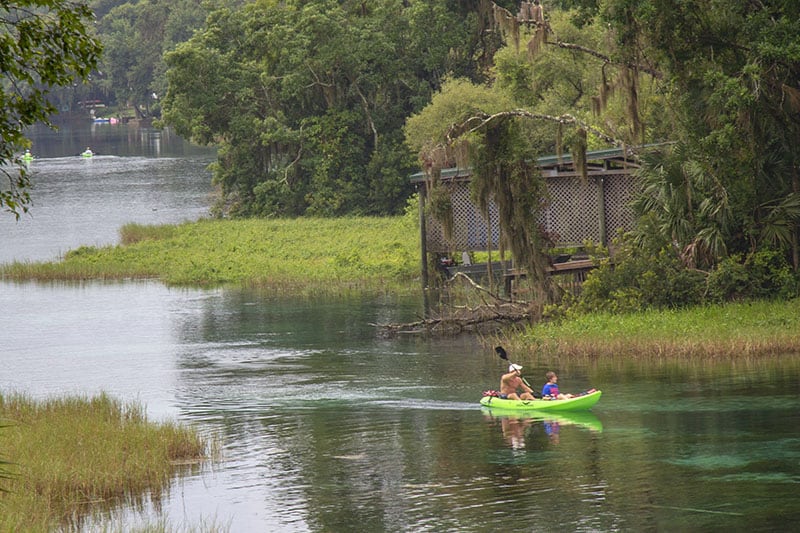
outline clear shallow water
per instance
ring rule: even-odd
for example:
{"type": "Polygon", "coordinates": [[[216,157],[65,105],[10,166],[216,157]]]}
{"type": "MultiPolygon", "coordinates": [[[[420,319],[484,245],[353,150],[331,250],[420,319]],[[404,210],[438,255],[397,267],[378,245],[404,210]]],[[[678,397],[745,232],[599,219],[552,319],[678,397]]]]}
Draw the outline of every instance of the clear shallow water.
{"type": "MultiPolygon", "coordinates": [[[[420,301],[388,298],[335,301],[279,300],[256,291],[169,289],[157,283],[16,284],[0,282],[3,348],[0,352],[0,392],[22,392],[34,397],[107,392],[125,401],[142,402],[152,418],[182,421],[222,440],[222,460],[189,470],[152,503],[120,510],[113,515],[121,530],[164,518],[178,527],[214,522],[238,531],[489,531],[512,528],[530,531],[589,531],[794,530],[800,522],[800,365],[795,357],[750,364],[549,361],[510,356],[523,364],[530,382],[540,384],[547,369],[558,370],[562,389],[576,391],[592,386],[604,390],[604,397],[590,414],[569,417],[509,417],[479,408],[480,390],[496,388],[505,364],[473,339],[383,338],[369,323],[411,320],[421,313],[420,301]]],[[[156,187],[148,170],[127,187],[86,196],[81,209],[125,210],[132,201],[123,191],[156,187]]],[[[49,254],[50,246],[72,247],[58,237],[59,217],[39,231],[46,243],[22,253],[18,241],[0,232],[0,244],[18,256],[49,254]]],[[[97,231],[113,235],[118,220],[100,216],[93,225],[97,231]]],[[[166,188],[157,197],[167,205],[182,191],[166,188]]],[[[50,194],[41,189],[36,202],[50,203],[50,194]]]]}
{"type": "Polygon", "coordinates": [[[575,391],[594,384],[606,392],[591,414],[516,418],[481,409],[476,402],[481,390],[494,387],[505,364],[469,339],[384,339],[368,324],[379,319],[405,320],[416,312],[416,302],[395,300],[279,301],[256,292],[172,290],[155,283],[67,286],[3,285],[0,306],[16,310],[5,334],[14,350],[3,355],[1,391],[21,390],[36,396],[105,390],[120,398],[144,402],[154,418],[178,419],[222,440],[222,461],[185,474],[159,502],[160,515],[152,508],[121,513],[125,525],[165,515],[174,524],[215,521],[237,531],[346,531],[358,524],[359,531],[494,530],[515,518],[525,530],[546,531],[554,527],[575,531],[708,530],[786,530],[800,519],[797,502],[800,471],[800,406],[797,363],[788,359],[747,365],[572,363],[521,359],[531,380],[538,383],[548,368],[559,369],[563,388],[575,391]]]}

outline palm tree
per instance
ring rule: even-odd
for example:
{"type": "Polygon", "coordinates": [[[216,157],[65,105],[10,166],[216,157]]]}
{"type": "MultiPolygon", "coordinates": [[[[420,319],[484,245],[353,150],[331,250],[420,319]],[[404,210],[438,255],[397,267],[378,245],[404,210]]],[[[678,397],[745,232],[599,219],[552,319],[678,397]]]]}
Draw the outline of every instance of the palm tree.
{"type": "Polygon", "coordinates": [[[633,235],[640,245],[646,241],[668,244],[688,267],[710,267],[728,254],[728,239],[733,230],[734,221],[726,188],[708,165],[694,155],[685,143],[677,143],[666,148],[646,153],[642,156],[642,165],[637,172],[641,188],[633,204],[634,211],[643,219],[633,235]]]}

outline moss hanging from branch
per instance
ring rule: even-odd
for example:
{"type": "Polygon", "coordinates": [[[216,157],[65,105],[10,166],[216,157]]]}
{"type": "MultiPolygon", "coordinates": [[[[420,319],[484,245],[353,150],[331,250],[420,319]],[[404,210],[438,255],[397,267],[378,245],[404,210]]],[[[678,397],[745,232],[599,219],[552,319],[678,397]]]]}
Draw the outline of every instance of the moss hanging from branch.
{"type": "Polygon", "coordinates": [[[563,138],[564,134],[563,129],[563,123],[559,122],[556,128],[555,141],[556,155],[558,158],[560,164],[562,159],[563,151],[563,138]]]}
{"type": "Polygon", "coordinates": [[[643,128],[639,111],[638,88],[638,71],[634,68],[622,68],[620,72],[620,85],[624,88],[626,99],[626,112],[631,125],[631,132],[632,138],[639,142],[639,138],[643,133],[643,128]]]}
{"type": "Polygon", "coordinates": [[[522,131],[521,120],[553,122],[557,124],[557,145],[563,146],[564,127],[570,125],[575,128],[567,141],[577,170],[587,179],[587,166],[586,153],[588,132],[615,146],[624,145],[621,141],[568,114],[557,116],[533,113],[519,109],[489,115],[480,113],[450,127],[446,139],[453,145],[469,141],[473,177],[472,181],[473,195],[487,222],[489,218],[488,206],[491,199],[497,204],[501,233],[500,247],[510,250],[518,266],[525,269],[532,284],[540,293],[539,302],[554,301],[556,289],[548,274],[550,260],[548,252],[553,246],[553,238],[537,223],[547,203],[547,188],[536,164],[537,154],[522,131]]]}
{"type": "Polygon", "coordinates": [[[536,164],[536,156],[522,133],[518,118],[508,117],[491,123],[481,131],[482,135],[472,144],[473,178],[473,193],[484,213],[488,213],[488,202],[493,199],[498,209],[502,241],[505,247],[510,250],[518,266],[525,269],[530,280],[540,293],[539,302],[551,302],[554,298],[554,288],[548,273],[550,262],[548,252],[553,244],[537,222],[546,204],[547,190],[536,164]]]}
{"type": "Polygon", "coordinates": [[[512,13],[492,2],[492,19],[496,28],[500,31],[500,33],[506,40],[510,39],[517,50],[519,49],[520,33],[518,20],[512,13]]]}
{"type": "Polygon", "coordinates": [[[588,147],[586,130],[582,128],[578,128],[575,134],[571,147],[571,153],[574,167],[576,172],[579,172],[584,182],[588,179],[587,156],[586,157],[587,147],[588,147]]]}
{"type": "Polygon", "coordinates": [[[428,200],[425,208],[430,215],[441,223],[445,239],[452,240],[454,232],[454,225],[453,210],[451,192],[439,179],[435,180],[429,180],[427,185],[428,191],[428,200]]]}
{"type": "Polygon", "coordinates": [[[606,69],[609,63],[604,63],[601,69],[602,79],[599,93],[600,101],[600,110],[605,109],[609,98],[612,94],[613,96],[614,88],[610,83],[607,76],[606,69]]]}
{"type": "Polygon", "coordinates": [[[419,154],[419,159],[426,178],[426,188],[428,192],[428,199],[425,212],[441,223],[445,239],[452,240],[454,232],[454,222],[452,201],[451,196],[452,192],[441,180],[441,169],[451,166],[466,167],[468,163],[468,140],[459,138],[455,142],[445,143],[432,143],[425,146],[419,154]]]}

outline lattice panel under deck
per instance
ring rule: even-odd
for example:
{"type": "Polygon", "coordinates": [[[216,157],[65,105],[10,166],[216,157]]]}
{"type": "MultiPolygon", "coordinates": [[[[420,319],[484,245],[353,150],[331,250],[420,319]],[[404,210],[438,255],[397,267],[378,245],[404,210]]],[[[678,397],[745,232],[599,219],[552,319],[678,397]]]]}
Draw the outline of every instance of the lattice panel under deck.
{"type": "Polygon", "coordinates": [[[558,245],[566,246],[571,245],[580,245],[585,239],[590,239],[596,242],[600,240],[599,222],[598,187],[596,180],[592,178],[585,180],[578,176],[548,178],[547,183],[550,199],[547,207],[539,220],[558,245]]]}
{"type": "MultiPolygon", "coordinates": [[[[555,237],[557,246],[581,245],[586,239],[597,243],[601,240],[599,219],[600,209],[598,204],[601,183],[604,193],[607,235],[610,239],[619,227],[629,231],[633,227],[634,217],[628,205],[634,178],[627,173],[592,176],[586,181],[579,176],[561,176],[547,178],[550,201],[539,222],[555,237]]],[[[428,253],[447,253],[459,251],[481,251],[498,248],[499,232],[499,220],[496,204],[490,202],[490,216],[492,231],[491,243],[487,242],[488,231],[486,221],[470,199],[469,181],[456,181],[445,184],[451,192],[454,222],[453,240],[446,240],[441,222],[430,216],[426,216],[426,236],[428,253]]]]}
{"type": "Polygon", "coordinates": [[[427,247],[429,252],[477,251],[494,250],[498,249],[499,233],[499,219],[496,205],[491,201],[489,208],[489,218],[493,229],[491,237],[491,247],[487,241],[488,229],[486,221],[476,205],[470,199],[469,182],[451,182],[446,185],[451,192],[451,198],[454,222],[452,240],[445,239],[443,226],[440,221],[431,216],[426,216],[427,236],[427,247]]]}
{"type": "Polygon", "coordinates": [[[631,174],[617,174],[605,179],[606,224],[608,239],[615,237],[619,229],[627,231],[633,229],[636,219],[634,212],[630,207],[630,203],[633,198],[636,186],[635,177],[631,174]]]}

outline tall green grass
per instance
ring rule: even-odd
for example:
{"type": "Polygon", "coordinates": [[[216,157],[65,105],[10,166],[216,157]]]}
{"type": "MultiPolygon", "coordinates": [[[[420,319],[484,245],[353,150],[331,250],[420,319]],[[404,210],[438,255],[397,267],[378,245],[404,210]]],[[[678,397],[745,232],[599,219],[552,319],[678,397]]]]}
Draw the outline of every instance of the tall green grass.
{"type": "Polygon", "coordinates": [[[155,424],[148,421],[141,407],[134,405],[125,406],[105,395],[92,398],[65,398],[36,402],[20,395],[0,396],[0,453],[7,464],[1,466],[8,476],[0,481],[0,531],[48,531],[61,527],[74,528],[91,512],[98,509],[107,509],[124,502],[137,502],[149,494],[157,498],[169,485],[173,476],[182,469],[195,467],[209,453],[209,446],[194,430],[170,423],[155,424]]]}
{"type": "Polygon", "coordinates": [[[419,290],[412,280],[419,275],[418,232],[411,217],[392,218],[360,217],[333,219],[295,219],[205,220],[177,225],[151,226],[128,224],[121,229],[121,245],[100,248],[82,247],[67,253],[62,261],[37,263],[18,262],[0,267],[0,277],[13,280],[78,280],[95,279],[108,280],[157,278],[171,285],[196,285],[203,286],[227,284],[262,287],[286,294],[324,293],[342,291],[402,291],[419,290]]]}
{"type": "Polygon", "coordinates": [[[700,307],[682,310],[651,311],[624,315],[601,313],[589,314],[561,322],[536,324],[500,340],[514,349],[516,353],[536,354],[554,357],[568,357],[608,358],[619,356],[641,358],[697,358],[706,359],[758,357],[800,353],[800,298],[789,301],[761,301],[700,307]]]}

